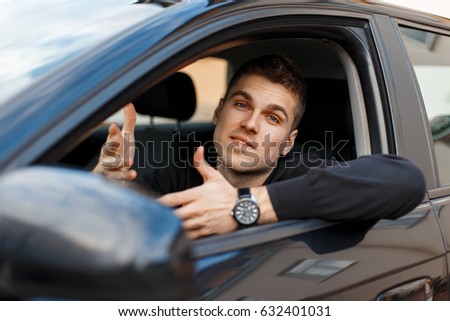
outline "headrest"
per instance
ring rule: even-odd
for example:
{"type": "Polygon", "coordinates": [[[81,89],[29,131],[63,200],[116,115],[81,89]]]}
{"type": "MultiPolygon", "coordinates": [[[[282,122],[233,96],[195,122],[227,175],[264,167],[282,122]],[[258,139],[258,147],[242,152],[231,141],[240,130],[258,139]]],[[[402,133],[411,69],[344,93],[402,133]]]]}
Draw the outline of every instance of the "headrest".
{"type": "Polygon", "coordinates": [[[133,102],[137,112],[144,115],[156,116],[180,120],[187,120],[194,114],[196,105],[196,97],[194,84],[188,75],[180,72],[177,72],[137,97],[133,102]]]}
{"type": "Polygon", "coordinates": [[[349,95],[346,80],[332,79],[311,78],[309,79],[305,79],[307,91],[306,109],[299,126],[299,131],[319,131],[336,130],[337,127],[342,126],[346,124],[346,108],[349,104],[349,95]]]}
{"type": "Polygon", "coordinates": [[[327,79],[315,78],[313,79],[305,79],[307,90],[306,110],[298,127],[298,135],[295,143],[304,148],[309,148],[309,145],[317,149],[313,150],[320,156],[326,158],[336,157],[337,160],[344,160],[356,158],[356,152],[354,145],[353,123],[347,81],[338,79],[327,79]]]}

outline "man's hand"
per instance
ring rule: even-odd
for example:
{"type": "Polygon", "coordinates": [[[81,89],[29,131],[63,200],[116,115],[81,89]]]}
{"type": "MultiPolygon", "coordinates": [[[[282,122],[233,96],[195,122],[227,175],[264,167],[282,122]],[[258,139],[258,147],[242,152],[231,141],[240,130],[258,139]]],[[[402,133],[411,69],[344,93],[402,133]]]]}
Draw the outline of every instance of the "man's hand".
{"type": "Polygon", "coordinates": [[[237,196],[237,189],[232,186],[218,171],[205,162],[204,157],[204,147],[199,147],[195,153],[194,158],[194,165],[203,178],[204,182],[202,185],[179,192],[167,194],[158,199],[163,204],[170,207],[180,207],[174,211],[178,217],[183,220],[183,227],[190,239],[196,239],[205,236],[216,234],[223,234],[231,232],[238,229],[238,224],[231,215],[237,196]]]}
{"type": "Polygon", "coordinates": [[[137,174],[136,171],[129,169],[133,165],[134,157],[134,146],[135,142],[134,133],[136,122],[136,112],[132,102],[123,107],[124,115],[124,123],[122,131],[120,129],[117,124],[113,124],[109,127],[107,140],[105,144],[103,145],[98,163],[94,169],[93,172],[116,179],[127,180],[135,179],[137,174]]]}

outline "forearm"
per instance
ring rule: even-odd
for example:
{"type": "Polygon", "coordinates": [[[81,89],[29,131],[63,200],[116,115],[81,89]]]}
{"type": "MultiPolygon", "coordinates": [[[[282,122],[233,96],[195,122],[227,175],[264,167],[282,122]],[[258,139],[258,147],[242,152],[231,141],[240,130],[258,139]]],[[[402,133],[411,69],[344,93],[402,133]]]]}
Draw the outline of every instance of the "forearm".
{"type": "Polygon", "coordinates": [[[323,168],[312,169],[305,175],[266,186],[271,200],[273,209],[280,220],[310,218],[319,218],[336,221],[351,220],[370,220],[387,218],[394,219],[409,212],[422,200],[425,190],[424,180],[420,170],[408,161],[397,157],[384,155],[368,156],[349,162],[344,166],[336,166],[323,168]]]}

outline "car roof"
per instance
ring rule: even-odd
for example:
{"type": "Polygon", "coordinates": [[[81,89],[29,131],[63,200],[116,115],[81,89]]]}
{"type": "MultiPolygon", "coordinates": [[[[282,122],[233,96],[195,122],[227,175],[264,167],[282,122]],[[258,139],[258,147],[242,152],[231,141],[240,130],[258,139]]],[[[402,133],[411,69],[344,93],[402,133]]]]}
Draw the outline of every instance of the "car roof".
{"type": "Polygon", "coordinates": [[[450,19],[447,17],[441,16],[431,13],[422,11],[415,9],[393,4],[376,0],[358,0],[356,1],[352,0],[353,3],[362,10],[366,10],[363,8],[368,8],[369,12],[388,15],[392,17],[408,20],[413,20],[417,22],[426,23],[437,23],[450,24],[450,19]]]}
{"type": "MultiPolygon", "coordinates": [[[[256,1],[250,1],[241,4],[249,7],[253,6],[258,7],[274,5],[274,6],[289,5],[322,6],[339,10],[340,9],[347,11],[351,10],[355,12],[386,15],[401,19],[410,20],[421,23],[429,24],[433,24],[437,23],[450,25],[450,19],[446,17],[427,12],[422,11],[378,0],[274,0],[260,0],[256,1]]],[[[242,1],[231,1],[237,4],[242,1]]]]}

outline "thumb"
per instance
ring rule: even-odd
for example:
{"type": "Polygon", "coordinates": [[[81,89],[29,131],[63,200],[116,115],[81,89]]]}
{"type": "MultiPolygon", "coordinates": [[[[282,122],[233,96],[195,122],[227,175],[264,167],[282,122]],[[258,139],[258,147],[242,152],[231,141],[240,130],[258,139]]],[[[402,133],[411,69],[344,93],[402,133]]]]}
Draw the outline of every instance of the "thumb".
{"type": "Polygon", "coordinates": [[[195,152],[194,157],[194,166],[202,177],[204,181],[208,181],[206,180],[211,179],[216,175],[216,170],[207,163],[204,158],[204,147],[200,145],[195,152]]]}

